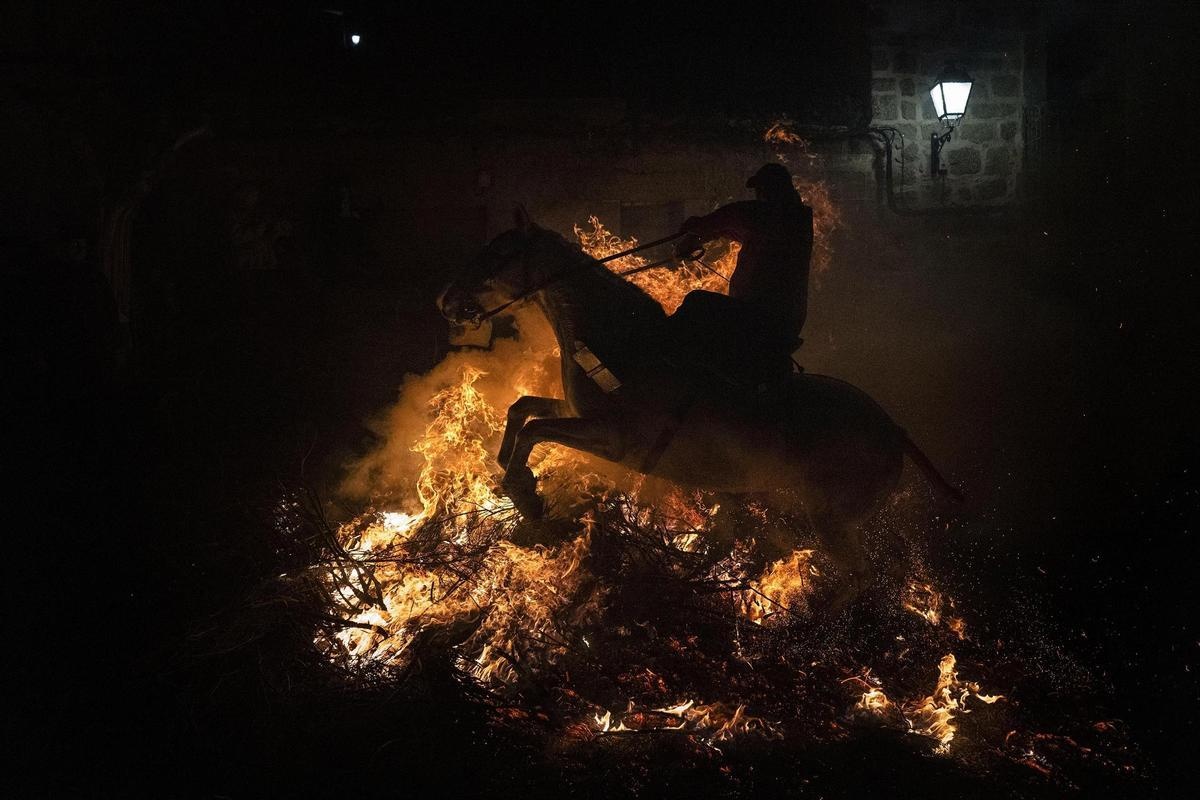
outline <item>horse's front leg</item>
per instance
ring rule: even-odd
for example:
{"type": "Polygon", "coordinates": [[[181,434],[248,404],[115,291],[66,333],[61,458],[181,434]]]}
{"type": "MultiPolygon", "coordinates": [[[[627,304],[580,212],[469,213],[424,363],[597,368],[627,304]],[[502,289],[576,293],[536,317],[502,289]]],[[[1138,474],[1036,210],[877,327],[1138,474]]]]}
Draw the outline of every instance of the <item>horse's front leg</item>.
{"type": "Polygon", "coordinates": [[[541,442],[555,443],[586,452],[614,462],[619,462],[625,453],[625,445],[618,429],[610,423],[589,418],[538,418],[527,422],[517,435],[502,483],[503,487],[522,515],[528,519],[539,519],[544,512],[544,502],[536,493],[536,478],[526,463],[534,447],[541,442]]]}
{"type": "Polygon", "coordinates": [[[506,469],[511,458],[517,435],[532,417],[562,417],[568,412],[565,401],[553,398],[537,396],[521,396],[508,409],[505,429],[497,458],[500,466],[506,469]]]}

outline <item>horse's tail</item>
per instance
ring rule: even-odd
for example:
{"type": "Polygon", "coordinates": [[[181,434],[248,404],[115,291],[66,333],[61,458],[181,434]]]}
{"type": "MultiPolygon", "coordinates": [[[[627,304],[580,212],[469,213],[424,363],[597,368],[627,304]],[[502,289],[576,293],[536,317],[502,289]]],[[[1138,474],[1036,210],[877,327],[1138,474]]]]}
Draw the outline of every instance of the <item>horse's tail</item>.
{"type": "Polygon", "coordinates": [[[903,451],[920,470],[925,477],[939,494],[957,504],[964,502],[964,497],[961,492],[944,478],[931,461],[901,428],[901,434],[903,438],[903,451]]]}

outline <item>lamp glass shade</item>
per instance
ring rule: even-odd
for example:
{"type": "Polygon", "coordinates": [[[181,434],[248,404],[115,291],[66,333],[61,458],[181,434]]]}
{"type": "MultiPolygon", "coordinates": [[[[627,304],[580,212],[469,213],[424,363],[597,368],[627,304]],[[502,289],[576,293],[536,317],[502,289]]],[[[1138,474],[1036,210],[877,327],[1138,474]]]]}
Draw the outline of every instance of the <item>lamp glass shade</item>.
{"type": "Polygon", "coordinates": [[[930,91],[930,95],[937,117],[948,124],[956,123],[965,113],[973,83],[969,78],[965,80],[953,80],[943,79],[938,81],[930,91]]]}

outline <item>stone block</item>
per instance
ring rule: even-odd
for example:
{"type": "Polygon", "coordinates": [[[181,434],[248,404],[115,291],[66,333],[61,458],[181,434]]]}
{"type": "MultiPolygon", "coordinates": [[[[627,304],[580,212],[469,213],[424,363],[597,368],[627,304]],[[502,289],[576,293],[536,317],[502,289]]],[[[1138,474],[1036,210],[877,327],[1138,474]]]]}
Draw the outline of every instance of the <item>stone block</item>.
{"type": "Polygon", "coordinates": [[[1019,127],[1017,121],[1006,121],[1000,124],[1000,134],[1002,139],[1006,141],[1012,141],[1016,136],[1019,127]]]}
{"type": "Polygon", "coordinates": [[[948,168],[950,175],[971,175],[980,173],[982,165],[982,158],[979,148],[972,146],[966,146],[942,152],[948,168]]]}
{"type": "Polygon", "coordinates": [[[871,50],[871,67],[873,71],[884,71],[889,68],[891,60],[890,52],[886,48],[876,47],[871,50]]]}
{"type": "Polygon", "coordinates": [[[1006,175],[1010,173],[1012,168],[1012,149],[1007,145],[989,147],[986,152],[985,171],[987,175],[1006,175]]]}
{"type": "Polygon", "coordinates": [[[877,77],[872,79],[872,91],[877,92],[895,92],[897,83],[895,78],[887,77],[877,77]]]}
{"type": "Polygon", "coordinates": [[[974,102],[978,100],[986,100],[990,99],[990,93],[987,81],[980,80],[976,79],[972,87],[970,98],[970,102],[974,102]]]}
{"type": "Polygon", "coordinates": [[[912,78],[904,78],[899,82],[900,91],[903,96],[915,96],[915,86],[912,78]]]}
{"type": "Polygon", "coordinates": [[[968,114],[977,119],[998,119],[1017,115],[1018,108],[1015,104],[1007,103],[983,102],[977,104],[972,102],[968,110],[968,114]]]}
{"type": "Polygon", "coordinates": [[[898,116],[898,105],[896,96],[888,94],[873,94],[872,111],[872,120],[878,121],[895,120],[898,116]]]}
{"type": "Polygon", "coordinates": [[[979,182],[976,187],[976,193],[979,199],[985,201],[998,199],[1004,196],[1008,193],[1008,182],[1006,178],[995,178],[979,182]]]}
{"type": "Polygon", "coordinates": [[[917,115],[916,110],[916,103],[909,101],[901,101],[901,115],[903,119],[915,120],[917,115]]]}
{"type": "Polygon", "coordinates": [[[917,125],[902,123],[895,126],[900,132],[907,143],[916,141],[920,135],[917,125]]]}
{"type": "Polygon", "coordinates": [[[993,92],[996,97],[1015,97],[1019,95],[1021,86],[1019,77],[1011,74],[1001,74],[993,77],[991,81],[991,87],[993,92]]]}
{"type": "Polygon", "coordinates": [[[956,130],[956,135],[968,141],[979,143],[991,141],[996,138],[996,127],[994,122],[983,122],[967,123],[963,122],[956,130]]]}

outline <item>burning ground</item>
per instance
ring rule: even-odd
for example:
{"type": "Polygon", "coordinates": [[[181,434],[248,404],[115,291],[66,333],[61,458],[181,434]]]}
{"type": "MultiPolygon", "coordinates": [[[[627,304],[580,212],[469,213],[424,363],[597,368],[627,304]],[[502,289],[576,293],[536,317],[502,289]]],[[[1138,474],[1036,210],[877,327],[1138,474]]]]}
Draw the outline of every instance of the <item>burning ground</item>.
{"type": "MultiPolygon", "coordinates": [[[[301,493],[286,493],[274,515],[279,533],[307,545],[311,563],[279,578],[284,592],[307,599],[312,646],[331,685],[361,697],[401,693],[416,710],[436,695],[438,711],[475,720],[470,734],[517,753],[512,768],[480,779],[484,787],[534,780],[540,790],[562,785],[579,794],[652,793],[685,787],[709,796],[764,792],[801,796],[826,791],[857,758],[866,785],[961,789],[997,779],[1022,794],[1049,796],[1137,779],[1141,762],[1122,722],[1103,712],[1103,684],[1015,611],[1025,599],[974,605],[970,569],[935,570],[932,550],[970,522],[945,517],[914,478],[868,528],[868,540],[881,584],[849,612],[831,618],[809,600],[824,581],[837,580],[791,498],[711,496],[635,476],[562,448],[539,446],[531,462],[550,507],[549,522],[524,524],[499,489],[495,454],[507,406],[522,394],[556,394],[558,356],[549,328],[525,309],[516,315],[513,336],[451,354],[430,373],[407,379],[398,404],[379,422],[384,444],[352,469],[341,492],[358,511],[331,524],[328,505],[301,493]]],[[[640,273],[639,283],[670,311],[694,288],[719,289],[736,253],[726,251],[702,269],[640,273]]],[[[587,252],[602,257],[627,247],[594,218],[574,233],[587,252]]],[[[615,271],[639,264],[634,257],[609,263],[615,271]]]]}

